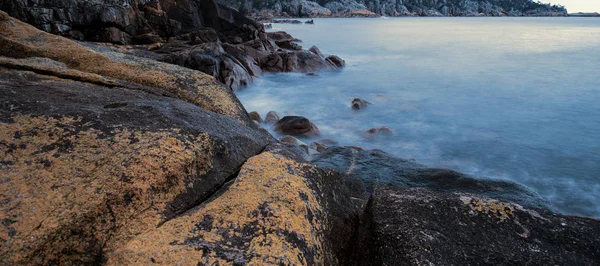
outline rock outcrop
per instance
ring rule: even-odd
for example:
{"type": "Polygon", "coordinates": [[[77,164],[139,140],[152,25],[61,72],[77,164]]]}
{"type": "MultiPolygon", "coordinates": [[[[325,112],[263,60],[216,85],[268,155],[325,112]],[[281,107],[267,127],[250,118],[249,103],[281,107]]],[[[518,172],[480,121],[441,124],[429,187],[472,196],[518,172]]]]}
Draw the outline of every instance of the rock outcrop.
{"type": "Polygon", "coordinates": [[[528,208],[513,203],[466,193],[441,193],[423,189],[403,189],[377,185],[366,209],[356,259],[359,265],[546,265],[596,265],[600,256],[600,242],[597,237],[600,232],[599,221],[594,219],[562,216],[545,210],[528,208]]]}
{"type": "Polygon", "coordinates": [[[170,0],[150,1],[89,1],[79,0],[57,1],[50,0],[32,1],[17,0],[0,3],[0,9],[19,19],[45,31],[77,40],[118,44],[108,47],[118,51],[199,70],[212,76],[233,90],[241,89],[249,84],[264,71],[271,72],[312,72],[324,70],[335,70],[344,66],[324,55],[318,56],[310,53],[294,42],[285,42],[286,46],[280,47],[267,36],[263,25],[247,18],[240,13],[217,3],[213,0],[196,0],[174,1],[170,0]]]}
{"type": "Polygon", "coordinates": [[[0,242],[0,265],[32,264],[96,264],[105,260],[107,254],[121,247],[131,238],[178,216],[209,198],[238,172],[243,163],[275,141],[257,131],[233,93],[209,76],[193,70],[115,53],[103,53],[102,49],[95,51],[64,38],[41,32],[0,12],[0,203],[0,242]]]}
{"type": "Polygon", "coordinates": [[[349,240],[350,231],[343,231],[343,228],[351,228],[350,220],[335,220],[336,214],[349,217],[362,207],[363,201],[347,202],[336,201],[334,192],[347,193],[331,185],[342,186],[340,177],[334,173],[328,173],[311,165],[291,159],[278,149],[272,149],[250,159],[242,168],[236,179],[223,194],[175,219],[166,222],[162,226],[135,237],[108,259],[108,265],[135,265],[157,263],[165,265],[173,265],[177,263],[185,265],[211,265],[215,264],[258,265],[274,264],[279,265],[337,265],[339,261],[335,249],[340,247],[342,239],[349,240]],[[348,213],[335,212],[331,209],[350,211],[348,213]]]}
{"type": "Polygon", "coordinates": [[[461,265],[503,264],[519,265],[523,264],[546,265],[593,265],[600,255],[600,240],[597,236],[600,232],[600,221],[596,219],[564,216],[549,210],[547,203],[527,189],[513,183],[479,179],[449,170],[429,168],[411,161],[392,157],[380,151],[361,151],[349,148],[330,147],[312,161],[323,168],[335,170],[363,181],[366,194],[371,195],[356,233],[356,246],[350,252],[348,265],[461,265]]]}

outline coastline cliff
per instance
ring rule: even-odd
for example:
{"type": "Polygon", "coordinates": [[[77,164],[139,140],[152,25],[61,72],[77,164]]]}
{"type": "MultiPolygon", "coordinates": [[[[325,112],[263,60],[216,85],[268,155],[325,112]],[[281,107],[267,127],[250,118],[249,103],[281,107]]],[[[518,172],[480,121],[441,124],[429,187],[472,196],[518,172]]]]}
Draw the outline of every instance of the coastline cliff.
{"type": "Polygon", "coordinates": [[[316,1],[298,0],[255,0],[251,1],[237,0],[218,0],[224,4],[250,16],[259,17],[358,17],[381,16],[568,16],[567,10],[559,5],[545,4],[530,0],[407,0],[320,0],[316,1]]]}
{"type": "MultiPolygon", "coordinates": [[[[511,264],[594,265],[600,255],[600,221],[592,218],[566,216],[556,212],[540,197],[521,185],[503,181],[483,180],[451,170],[433,168],[378,151],[356,147],[318,146],[318,156],[308,157],[304,146],[275,139],[247,112],[235,95],[232,84],[239,82],[243,75],[228,75],[227,58],[248,72],[250,63],[264,71],[290,71],[335,70],[343,67],[343,59],[322,55],[316,47],[308,50],[292,46],[293,37],[281,32],[270,36],[256,23],[211,0],[183,1],[141,1],[131,5],[73,0],[69,1],[26,1],[0,6],[18,19],[0,10],[0,265],[334,265],[511,264]],[[183,54],[199,62],[215,62],[219,74],[187,64],[183,54]],[[128,44],[149,37],[149,44],[128,44]],[[172,62],[164,58],[181,58],[172,62]]],[[[266,117],[279,129],[317,139],[319,129],[304,117],[266,117]]]]}

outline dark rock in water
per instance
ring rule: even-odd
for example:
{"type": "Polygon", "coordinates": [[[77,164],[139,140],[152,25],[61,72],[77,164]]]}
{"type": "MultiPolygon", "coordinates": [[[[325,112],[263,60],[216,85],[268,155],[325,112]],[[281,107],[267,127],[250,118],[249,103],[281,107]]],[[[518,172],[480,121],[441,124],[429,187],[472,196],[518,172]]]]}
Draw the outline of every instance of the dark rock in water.
{"type": "Polygon", "coordinates": [[[311,121],[304,117],[298,116],[285,116],[278,121],[274,126],[274,130],[282,134],[288,134],[293,136],[312,137],[320,135],[319,129],[311,121]]]}
{"type": "Polygon", "coordinates": [[[371,103],[365,100],[358,98],[353,98],[351,102],[352,109],[357,110],[363,109],[367,107],[371,103]]]}
{"type": "Polygon", "coordinates": [[[305,74],[308,76],[319,76],[319,75],[312,72],[305,74]]]}
{"type": "Polygon", "coordinates": [[[312,161],[312,162],[322,167],[331,169],[357,177],[364,180],[367,189],[371,190],[375,184],[381,184],[404,188],[424,188],[436,192],[451,192],[476,194],[511,201],[528,207],[549,207],[548,203],[543,200],[535,193],[522,186],[509,182],[483,179],[479,179],[448,169],[429,168],[413,161],[397,158],[378,150],[371,150],[363,151],[340,147],[331,147],[312,161]]]}
{"type": "Polygon", "coordinates": [[[263,121],[262,118],[258,112],[254,111],[249,113],[250,119],[252,119],[254,121],[261,122],[263,121]]]}
{"type": "Polygon", "coordinates": [[[317,142],[328,145],[335,146],[333,145],[337,145],[340,143],[332,139],[322,139],[318,141],[317,142]]]}
{"type": "Polygon", "coordinates": [[[268,38],[276,42],[299,42],[302,41],[296,38],[286,32],[280,31],[276,31],[278,32],[271,32],[267,33],[268,38]]]}
{"type": "Polygon", "coordinates": [[[267,123],[271,123],[273,124],[280,120],[280,116],[277,112],[273,111],[269,111],[266,116],[264,122],[267,123]]]}
{"type": "Polygon", "coordinates": [[[343,146],[343,148],[346,148],[358,151],[364,151],[364,149],[363,148],[358,146],[354,146],[350,145],[351,146],[343,146]]]}
{"type": "Polygon", "coordinates": [[[272,20],[272,23],[279,23],[296,24],[302,24],[302,22],[298,20],[293,20],[285,19],[283,20],[272,20]]]}
{"type": "Polygon", "coordinates": [[[301,148],[304,153],[308,154],[309,152],[309,146],[305,143],[294,137],[290,136],[286,136],[282,138],[281,137],[280,142],[292,145],[301,148]]]}
{"type": "Polygon", "coordinates": [[[320,57],[324,57],[324,56],[320,50],[317,46],[313,46],[308,50],[311,52],[320,57]]]}
{"type": "Polygon", "coordinates": [[[596,265],[600,256],[600,221],[595,219],[564,216],[545,210],[531,208],[500,200],[469,193],[455,193],[434,191],[425,189],[412,189],[376,186],[366,209],[355,258],[357,265],[596,265]]]}
{"type": "Polygon", "coordinates": [[[314,20],[307,20],[309,21],[305,21],[305,24],[314,24],[314,20]]]}
{"type": "Polygon", "coordinates": [[[317,142],[313,142],[310,144],[310,148],[315,150],[320,153],[321,153],[327,150],[328,148],[329,147],[325,144],[317,142]]]}
{"type": "Polygon", "coordinates": [[[333,55],[326,57],[326,60],[330,62],[334,65],[339,68],[341,68],[345,67],[345,61],[340,58],[340,57],[333,55]]]}
{"type": "Polygon", "coordinates": [[[378,136],[392,136],[394,135],[393,131],[389,128],[385,126],[381,126],[383,127],[378,127],[372,128],[363,132],[362,135],[366,138],[374,138],[378,136]]]}

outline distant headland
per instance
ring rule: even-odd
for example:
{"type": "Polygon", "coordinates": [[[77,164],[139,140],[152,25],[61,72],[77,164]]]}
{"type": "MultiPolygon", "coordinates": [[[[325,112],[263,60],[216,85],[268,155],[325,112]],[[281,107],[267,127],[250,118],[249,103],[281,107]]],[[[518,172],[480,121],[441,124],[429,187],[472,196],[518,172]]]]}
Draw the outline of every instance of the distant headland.
{"type": "Polygon", "coordinates": [[[220,3],[238,10],[246,15],[257,18],[276,17],[355,17],[402,16],[569,16],[567,9],[560,5],[545,4],[530,0],[434,0],[430,1],[412,0],[320,0],[316,1],[298,0],[269,0],[265,1],[229,0],[219,0],[220,3]]]}

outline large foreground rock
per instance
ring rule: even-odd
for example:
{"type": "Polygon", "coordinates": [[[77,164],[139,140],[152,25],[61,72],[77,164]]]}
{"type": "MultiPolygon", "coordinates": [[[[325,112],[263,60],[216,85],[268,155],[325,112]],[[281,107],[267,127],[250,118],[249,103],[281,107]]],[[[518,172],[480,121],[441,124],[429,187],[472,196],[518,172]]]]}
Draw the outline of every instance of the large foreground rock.
{"type": "Polygon", "coordinates": [[[259,153],[274,140],[260,133],[230,90],[216,82],[212,77],[189,69],[79,45],[67,39],[42,32],[0,12],[0,203],[0,265],[100,264],[113,251],[124,245],[128,240],[181,214],[208,199],[229,180],[235,177],[241,166],[247,159],[259,153]]]}
{"type": "Polygon", "coordinates": [[[520,205],[496,199],[465,193],[443,193],[420,189],[407,189],[377,186],[366,209],[356,260],[358,265],[596,265],[600,256],[600,221],[594,219],[563,216],[546,210],[527,208],[520,205]]]}
{"type": "Polygon", "coordinates": [[[200,206],[154,229],[135,237],[122,248],[109,257],[108,265],[140,265],[156,263],[164,265],[230,265],[337,265],[348,246],[357,213],[364,203],[358,190],[352,190],[340,176],[335,173],[324,171],[312,165],[301,162],[298,157],[276,147],[254,157],[246,162],[235,180],[223,194],[200,206]],[[344,201],[346,196],[358,197],[353,201],[344,201]]]}

